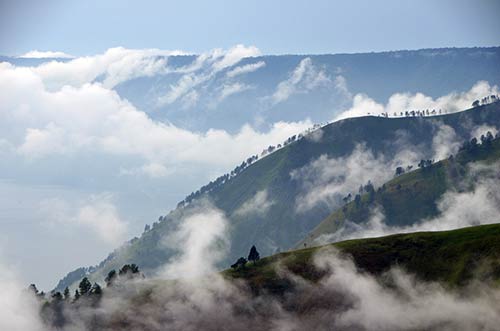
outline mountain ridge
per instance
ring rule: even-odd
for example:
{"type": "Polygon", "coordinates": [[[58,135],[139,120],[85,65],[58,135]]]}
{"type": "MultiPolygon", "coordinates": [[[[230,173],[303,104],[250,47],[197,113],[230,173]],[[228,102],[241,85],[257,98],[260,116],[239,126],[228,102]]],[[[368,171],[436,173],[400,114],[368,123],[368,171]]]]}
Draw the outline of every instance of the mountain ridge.
{"type": "MultiPolygon", "coordinates": [[[[304,214],[296,215],[294,204],[301,191],[300,185],[289,177],[292,170],[302,167],[321,155],[325,154],[332,158],[347,157],[358,144],[364,142],[367,148],[376,155],[381,153],[390,159],[399,149],[393,146],[396,134],[401,128],[411,132],[405,143],[429,148],[432,144],[433,133],[441,125],[448,125],[454,129],[458,137],[469,137],[471,129],[476,125],[490,125],[500,127],[500,103],[494,103],[458,113],[432,117],[414,118],[397,118],[367,117],[347,119],[322,127],[323,134],[321,142],[315,142],[305,137],[253,163],[239,174],[209,194],[216,207],[221,209],[231,220],[231,239],[233,246],[226,263],[238,257],[253,244],[257,245],[265,256],[276,251],[291,248],[323,219],[331,213],[332,207],[322,205],[316,206],[304,214]],[[270,199],[274,202],[265,216],[242,217],[235,213],[242,204],[249,200],[263,190],[267,190],[270,199]]],[[[147,272],[164,263],[170,256],[160,244],[162,237],[173,230],[186,212],[181,209],[175,209],[155,223],[150,230],[116,251],[100,264],[94,272],[101,277],[108,271],[126,263],[137,263],[147,272]]],[[[58,284],[57,289],[68,284],[63,283],[58,284]]]]}

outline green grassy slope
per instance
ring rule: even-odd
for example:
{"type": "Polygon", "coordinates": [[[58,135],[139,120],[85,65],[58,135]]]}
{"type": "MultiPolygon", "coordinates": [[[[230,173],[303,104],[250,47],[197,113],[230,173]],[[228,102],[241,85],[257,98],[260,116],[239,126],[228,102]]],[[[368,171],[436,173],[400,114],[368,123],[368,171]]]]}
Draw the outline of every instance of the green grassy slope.
{"type": "MultiPolygon", "coordinates": [[[[365,144],[375,155],[384,154],[388,160],[402,147],[394,143],[404,132],[405,144],[431,151],[434,134],[442,123],[451,126],[460,138],[468,140],[471,128],[477,125],[486,125],[500,127],[500,102],[465,111],[441,116],[414,118],[398,118],[364,117],[347,119],[330,124],[322,128],[323,134],[320,142],[303,138],[255,162],[236,176],[207,194],[208,198],[225,213],[230,221],[230,230],[231,250],[226,265],[247,252],[250,246],[255,244],[263,256],[273,254],[277,249],[286,250],[291,248],[304,237],[332,212],[331,206],[319,205],[305,213],[297,213],[295,209],[296,198],[301,194],[300,184],[290,178],[290,172],[303,166],[323,155],[330,157],[342,157],[350,155],[357,144],[365,144]],[[274,202],[267,214],[263,215],[257,213],[244,216],[238,215],[234,212],[261,190],[268,190],[268,199],[274,202]]],[[[163,246],[160,240],[175,228],[182,216],[189,211],[188,207],[175,209],[167,215],[149,231],[120,248],[99,264],[94,273],[101,275],[126,263],[137,263],[146,273],[165,263],[172,253],[163,246]]],[[[63,283],[58,286],[58,291],[68,284],[63,283]]]]}
{"type": "Polygon", "coordinates": [[[331,208],[321,204],[306,213],[296,213],[295,208],[295,201],[301,189],[297,182],[290,179],[290,171],[303,167],[323,154],[331,158],[350,155],[357,144],[363,143],[376,154],[383,153],[389,160],[400,147],[393,144],[403,131],[407,138],[406,143],[430,151],[434,134],[442,123],[454,128],[458,136],[469,140],[471,127],[483,123],[496,126],[500,125],[500,103],[499,103],[462,112],[448,115],[425,118],[392,118],[368,117],[347,119],[329,125],[323,129],[323,136],[320,142],[302,139],[260,160],[222,186],[214,190],[210,195],[218,206],[230,217],[233,225],[232,239],[234,244],[232,258],[239,256],[253,244],[257,244],[266,255],[271,254],[275,248],[289,249],[308,234],[318,223],[332,212],[331,208]],[[265,217],[253,215],[243,218],[233,214],[235,210],[259,191],[267,189],[269,196],[275,203],[265,217]]]}
{"type": "Polygon", "coordinates": [[[275,293],[281,293],[287,290],[291,285],[287,279],[279,275],[276,271],[276,266],[284,267],[293,273],[306,279],[314,281],[321,278],[322,272],[314,267],[313,260],[314,254],[324,249],[335,248],[347,256],[352,257],[358,269],[378,276],[392,267],[397,266],[425,281],[436,281],[448,286],[458,286],[463,285],[473,278],[500,283],[500,224],[493,224],[465,228],[456,230],[439,232],[422,232],[406,234],[400,234],[377,238],[350,240],[324,246],[292,251],[271,256],[260,260],[255,264],[249,263],[243,268],[226,270],[223,274],[229,279],[241,279],[246,280],[254,291],[259,291],[263,290],[275,293]]]}
{"type": "Polygon", "coordinates": [[[454,190],[461,191],[473,188],[463,184],[468,172],[468,165],[474,162],[482,162],[487,163],[496,161],[500,159],[500,139],[495,139],[489,147],[480,145],[472,151],[462,150],[454,158],[440,161],[427,168],[415,170],[397,177],[386,183],[372,194],[363,194],[359,203],[353,201],[338,209],[327,217],[304,238],[296,247],[301,247],[305,244],[314,245],[314,240],[323,235],[333,233],[339,229],[346,220],[359,224],[367,221],[370,217],[371,212],[375,206],[382,207],[385,217],[386,224],[393,226],[405,226],[414,224],[420,220],[438,215],[437,203],[440,197],[448,190],[454,190]]]}

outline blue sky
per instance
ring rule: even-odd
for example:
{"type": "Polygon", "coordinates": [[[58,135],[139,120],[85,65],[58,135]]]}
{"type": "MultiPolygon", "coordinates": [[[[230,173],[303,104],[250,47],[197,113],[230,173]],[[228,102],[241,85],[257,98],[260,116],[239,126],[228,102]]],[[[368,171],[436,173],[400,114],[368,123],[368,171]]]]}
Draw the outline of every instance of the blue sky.
{"type": "Polygon", "coordinates": [[[323,0],[303,1],[292,0],[286,1],[226,1],[222,0],[202,1],[187,0],[181,1],[135,1],[113,0],[64,1],[58,0],[39,1],[27,0],[11,1],[1,0],[0,5],[0,54],[17,55],[34,49],[63,51],[75,55],[95,54],[111,47],[180,49],[197,53],[218,47],[226,48],[238,43],[258,46],[265,54],[299,53],[327,53],[356,52],[443,47],[450,46],[489,46],[498,45],[500,40],[500,21],[498,17],[500,2],[492,0],[465,1],[461,0],[421,1],[327,1],[323,0]]]}

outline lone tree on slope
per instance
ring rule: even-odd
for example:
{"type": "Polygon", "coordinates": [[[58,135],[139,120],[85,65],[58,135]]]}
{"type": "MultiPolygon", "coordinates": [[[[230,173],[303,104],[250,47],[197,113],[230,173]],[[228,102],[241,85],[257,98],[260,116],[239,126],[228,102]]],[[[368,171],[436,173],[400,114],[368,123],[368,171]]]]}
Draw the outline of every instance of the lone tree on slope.
{"type": "Polygon", "coordinates": [[[257,250],[255,246],[253,245],[250,250],[248,257],[248,261],[253,261],[254,263],[260,259],[260,255],[257,250]]]}

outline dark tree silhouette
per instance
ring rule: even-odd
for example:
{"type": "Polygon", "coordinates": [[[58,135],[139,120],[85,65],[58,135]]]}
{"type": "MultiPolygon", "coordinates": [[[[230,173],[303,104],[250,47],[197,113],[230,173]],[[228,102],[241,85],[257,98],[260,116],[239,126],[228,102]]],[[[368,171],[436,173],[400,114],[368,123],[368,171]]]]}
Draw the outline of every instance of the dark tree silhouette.
{"type": "Polygon", "coordinates": [[[397,176],[401,175],[405,173],[405,171],[403,167],[399,166],[400,167],[397,167],[395,172],[396,176],[397,176]]]}
{"type": "Polygon", "coordinates": [[[356,194],[354,201],[355,201],[356,206],[360,206],[359,205],[361,201],[361,196],[360,194],[356,194]]]}
{"type": "Polygon", "coordinates": [[[85,295],[89,293],[92,287],[92,285],[88,279],[87,277],[84,277],[80,283],[79,286],[79,291],[81,296],[85,295]]]}
{"type": "Polygon", "coordinates": [[[367,184],[363,187],[365,192],[369,193],[373,193],[375,190],[373,185],[370,180],[369,180],[367,184]]]}
{"type": "Polygon", "coordinates": [[[433,160],[423,160],[423,159],[419,162],[418,167],[423,169],[428,168],[430,168],[432,166],[433,160]]]}
{"type": "Polygon", "coordinates": [[[115,270],[113,268],[108,274],[105,279],[106,285],[107,287],[112,286],[117,276],[117,274],[115,270]]]}
{"type": "Polygon", "coordinates": [[[360,195],[364,193],[364,186],[362,185],[361,184],[358,190],[358,192],[360,195]]]}
{"type": "Polygon", "coordinates": [[[33,294],[38,295],[39,293],[39,292],[35,284],[30,284],[28,288],[29,290],[33,292],[33,294]]]}
{"type": "Polygon", "coordinates": [[[63,298],[62,294],[58,291],[52,294],[52,300],[56,302],[58,302],[63,300],[63,298]]]}
{"type": "Polygon", "coordinates": [[[139,267],[135,264],[125,264],[119,271],[119,275],[122,276],[127,276],[131,277],[137,274],[139,274],[139,267]]]}
{"type": "Polygon", "coordinates": [[[375,195],[375,189],[373,185],[370,180],[369,180],[367,184],[364,187],[365,192],[367,192],[369,196],[369,200],[371,203],[374,199],[375,195]]]}
{"type": "Polygon", "coordinates": [[[253,245],[250,250],[248,257],[248,261],[250,261],[254,262],[254,263],[260,259],[260,255],[257,250],[255,246],[253,245]]]}
{"type": "Polygon", "coordinates": [[[346,204],[350,202],[352,198],[352,196],[350,192],[346,197],[343,198],[344,203],[346,204]]]}
{"type": "Polygon", "coordinates": [[[494,138],[491,132],[489,131],[485,134],[487,135],[481,135],[480,139],[483,146],[487,148],[491,147],[492,143],[492,142],[494,138]]]}
{"type": "Polygon", "coordinates": [[[102,294],[102,290],[101,286],[97,283],[93,283],[95,284],[93,285],[90,293],[93,295],[100,295],[102,294]]]}
{"type": "Polygon", "coordinates": [[[235,263],[231,265],[231,268],[236,269],[240,267],[244,267],[247,262],[247,258],[246,260],[244,257],[240,257],[235,263]]]}
{"type": "Polygon", "coordinates": [[[63,293],[64,297],[65,300],[69,300],[70,298],[70,291],[68,287],[66,287],[63,293]]]}
{"type": "Polygon", "coordinates": [[[475,137],[471,139],[470,142],[471,147],[473,148],[477,147],[478,143],[477,137],[476,139],[475,137]]]}
{"type": "Polygon", "coordinates": [[[74,301],[78,300],[80,297],[80,292],[77,290],[75,290],[74,301]]]}

